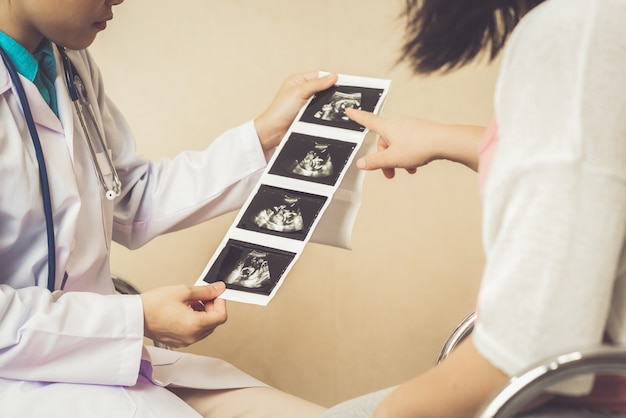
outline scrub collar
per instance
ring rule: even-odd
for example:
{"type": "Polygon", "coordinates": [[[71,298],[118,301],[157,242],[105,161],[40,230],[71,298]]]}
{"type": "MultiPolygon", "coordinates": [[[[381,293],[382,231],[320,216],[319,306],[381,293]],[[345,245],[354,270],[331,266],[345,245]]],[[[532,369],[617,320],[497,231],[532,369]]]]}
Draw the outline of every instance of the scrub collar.
{"type": "Polygon", "coordinates": [[[30,52],[8,35],[0,30],[0,46],[4,49],[11,59],[18,73],[22,75],[30,81],[37,87],[45,101],[58,116],[56,93],[54,86],[54,81],[56,77],[56,63],[51,42],[45,39],[33,55],[30,52]]]}

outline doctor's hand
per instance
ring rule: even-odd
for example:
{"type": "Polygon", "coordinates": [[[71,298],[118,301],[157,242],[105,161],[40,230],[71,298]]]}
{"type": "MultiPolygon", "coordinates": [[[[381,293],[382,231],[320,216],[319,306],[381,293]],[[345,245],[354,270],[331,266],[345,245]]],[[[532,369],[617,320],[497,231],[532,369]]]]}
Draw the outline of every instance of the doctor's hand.
{"type": "Polygon", "coordinates": [[[365,111],[353,109],[346,109],[345,114],[351,119],[378,134],[377,151],[361,158],[356,162],[357,168],[365,170],[372,170],[381,169],[386,178],[392,179],[395,175],[395,169],[401,168],[412,174],[419,168],[435,160],[444,159],[460,163],[472,169],[477,171],[479,143],[485,132],[485,127],[443,124],[411,117],[381,117],[365,111]]]}
{"type": "Polygon", "coordinates": [[[270,150],[277,146],[288,129],[301,108],[311,96],[318,92],[329,88],[337,82],[337,74],[329,74],[320,78],[318,72],[309,72],[290,76],[283,83],[275,97],[265,111],[254,120],[255,127],[264,151],[270,150]]]}
{"type": "Polygon", "coordinates": [[[227,320],[226,304],[225,300],[216,298],[225,291],[225,284],[221,281],[204,286],[175,285],[163,287],[148,291],[141,294],[144,314],[144,335],[174,348],[187,346],[201,340],[211,334],[216,328],[227,320]]]}

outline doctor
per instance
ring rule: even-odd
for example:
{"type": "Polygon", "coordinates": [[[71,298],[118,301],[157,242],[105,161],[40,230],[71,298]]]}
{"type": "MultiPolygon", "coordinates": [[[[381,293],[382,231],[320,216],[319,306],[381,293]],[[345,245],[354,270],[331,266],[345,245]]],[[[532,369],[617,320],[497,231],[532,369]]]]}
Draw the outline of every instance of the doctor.
{"type": "Polygon", "coordinates": [[[316,72],[288,77],[270,106],[257,118],[224,133],[202,152],[188,152],[158,164],[135,154],[133,135],[121,114],[105,93],[101,75],[87,48],[112,17],[112,8],[124,0],[0,0],[0,46],[3,52],[0,77],[0,417],[196,417],[200,416],[293,417],[317,416],[324,408],[273,389],[220,360],[144,347],[143,336],[155,338],[177,348],[203,339],[227,319],[225,302],[217,298],[224,289],[223,283],[198,287],[179,285],[148,291],[140,296],[115,295],[110,277],[109,252],[112,240],[135,249],[158,235],[191,226],[241,206],[266,164],[266,156],[278,143],[303,103],[315,92],[328,88],[337,80],[335,74],[319,79],[316,72]]]}

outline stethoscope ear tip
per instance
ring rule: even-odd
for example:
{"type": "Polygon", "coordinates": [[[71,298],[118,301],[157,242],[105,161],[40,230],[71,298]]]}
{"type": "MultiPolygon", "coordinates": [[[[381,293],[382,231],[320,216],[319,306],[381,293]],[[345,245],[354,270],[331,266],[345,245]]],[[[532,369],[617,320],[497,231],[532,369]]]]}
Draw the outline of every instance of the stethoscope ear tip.
{"type": "Polygon", "coordinates": [[[115,200],[115,199],[118,195],[115,191],[111,190],[107,190],[105,194],[106,198],[107,199],[113,201],[111,200],[115,200]]]}

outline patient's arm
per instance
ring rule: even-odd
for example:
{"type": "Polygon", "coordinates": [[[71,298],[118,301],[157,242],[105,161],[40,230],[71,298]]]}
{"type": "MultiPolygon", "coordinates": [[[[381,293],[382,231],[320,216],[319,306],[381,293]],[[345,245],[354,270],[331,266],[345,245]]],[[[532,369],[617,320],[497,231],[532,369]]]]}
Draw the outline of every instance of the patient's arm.
{"type": "Polygon", "coordinates": [[[388,118],[377,116],[368,112],[347,108],[346,113],[350,118],[379,135],[377,152],[364,157],[357,161],[357,167],[366,170],[372,170],[381,169],[387,178],[394,178],[396,168],[403,168],[412,173],[416,172],[416,168],[438,159],[448,160],[460,163],[476,171],[478,167],[478,158],[479,144],[486,131],[486,127],[463,125],[451,125],[438,123],[426,120],[408,117],[400,117],[388,118]]]}
{"type": "Polygon", "coordinates": [[[374,418],[421,418],[425,417],[452,418],[473,417],[484,403],[492,395],[495,390],[507,382],[508,376],[492,365],[477,351],[470,336],[455,349],[443,362],[420,375],[402,384],[387,397],[380,405],[375,413],[374,418]]]}

